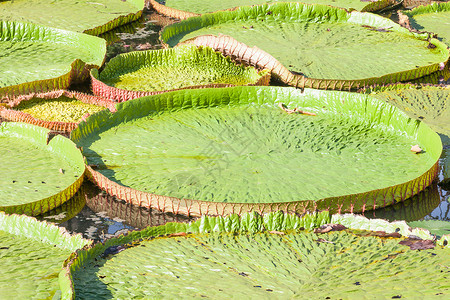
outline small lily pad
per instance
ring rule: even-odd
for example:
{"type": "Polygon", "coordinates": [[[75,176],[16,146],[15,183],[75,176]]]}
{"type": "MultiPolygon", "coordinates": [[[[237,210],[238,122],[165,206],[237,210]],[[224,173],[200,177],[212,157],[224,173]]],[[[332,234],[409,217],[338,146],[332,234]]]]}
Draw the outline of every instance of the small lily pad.
{"type": "Polygon", "coordinates": [[[93,93],[103,97],[121,102],[139,97],[162,93],[170,90],[212,87],[222,87],[240,85],[268,85],[270,80],[270,71],[264,70],[259,72],[254,68],[236,64],[229,59],[207,47],[197,47],[191,45],[172,49],[143,51],[120,54],[107,63],[103,71],[99,75],[96,69],[91,71],[93,93]]]}
{"type": "Polygon", "coordinates": [[[114,103],[102,98],[76,92],[61,90],[39,94],[34,94],[23,96],[19,96],[4,109],[0,108],[0,116],[6,120],[11,121],[28,123],[39,126],[58,131],[69,132],[77,127],[78,123],[91,114],[102,110],[106,107],[113,111],[115,110],[114,103]]]}
{"type": "Polygon", "coordinates": [[[3,162],[0,166],[0,187],[0,210],[10,213],[19,213],[31,215],[37,215],[53,209],[70,199],[83,183],[85,167],[81,153],[71,141],[61,135],[49,136],[50,130],[25,123],[3,122],[0,126],[0,152],[2,156],[3,162]]]}

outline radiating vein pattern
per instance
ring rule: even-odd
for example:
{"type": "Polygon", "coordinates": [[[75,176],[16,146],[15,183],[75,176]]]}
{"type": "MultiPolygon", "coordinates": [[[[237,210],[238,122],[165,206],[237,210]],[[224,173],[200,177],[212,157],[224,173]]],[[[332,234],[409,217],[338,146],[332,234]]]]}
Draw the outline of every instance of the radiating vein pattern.
{"type": "Polygon", "coordinates": [[[298,297],[307,298],[359,298],[374,294],[385,299],[397,296],[419,298],[442,297],[449,294],[448,267],[450,261],[449,248],[430,251],[412,251],[407,247],[398,244],[399,240],[357,236],[347,232],[335,232],[320,235],[304,232],[282,235],[264,233],[234,234],[217,233],[190,235],[185,237],[159,238],[142,242],[117,254],[97,259],[73,274],[76,295],[81,299],[94,298],[182,298],[186,297],[237,298],[261,298],[265,299],[298,297]]]}
{"type": "Polygon", "coordinates": [[[121,124],[86,138],[82,144],[88,163],[96,165],[98,171],[118,183],[142,191],[182,198],[219,202],[250,203],[264,203],[322,199],[326,197],[356,193],[381,188],[414,179],[425,171],[422,166],[433,163],[427,152],[416,156],[409,149],[417,142],[412,138],[381,126],[375,128],[366,121],[341,115],[323,116],[289,115],[277,108],[263,105],[246,107],[226,107],[203,109],[186,109],[173,112],[166,112],[121,124]]]}

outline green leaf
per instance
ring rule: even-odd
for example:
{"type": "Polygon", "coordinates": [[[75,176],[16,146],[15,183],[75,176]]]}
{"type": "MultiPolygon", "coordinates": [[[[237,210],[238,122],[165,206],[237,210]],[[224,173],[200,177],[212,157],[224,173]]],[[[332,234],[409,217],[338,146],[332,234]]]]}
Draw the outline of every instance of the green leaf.
{"type": "Polygon", "coordinates": [[[0,6],[0,19],[7,21],[15,21],[28,22],[46,26],[95,35],[98,35],[114,28],[133,21],[140,18],[145,4],[145,0],[125,0],[127,1],[113,0],[79,1],[63,0],[53,1],[49,0],[14,0],[10,1],[3,1],[0,6]]]}
{"type": "Polygon", "coordinates": [[[446,45],[436,40],[430,40],[432,46],[425,40],[426,36],[412,33],[390,20],[370,13],[348,12],[346,10],[322,5],[308,5],[300,3],[275,3],[273,4],[239,8],[233,11],[223,11],[190,18],[181,22],[165,27],[161,34],[162,41],[173,47],[181,42],[192,43],[211,47],[249,62],[253,65],[264,66],[272,70],[272,74],[284,82],[295,86],[328,89],[350,89],[376,83],[387,83],[410,80],[424,76],[438,70],[441,63],[446,62],[450,56],[446,45]],[[228,39],[214,38],[217,34],[233,37],[228,39]]]}
{"type": "Polygon", "coordinates": [[[94,165],[90,177],[106,191],[131,203],[174,213],[224,215],[249,211],[266,212],[282,210],[301,213],[318,209],[345,212],[370,210],[409,198],[430,184],[438,169],[437,162],[442,150],[440,138],[425,125],[409,118],[398,109],[373,97],[360,94],[274,87],[235,87],[223,89],[185,90],[140,98],[118,104],[116,114],[105,111],[92,115],[71,133],[71,139],[81,147],[89,165],[94,165]],[[296,108],[315,115],[289,114],[278,107],[283,102],[290,110],[296,108]],[[410,152],[411,146],[418,144],[424,151],[421,155],[410,152]]]}
{"type": "Polygon", "coordinates": [[[15,215],[10,215],[0,212],[0,263],[2,267],[0,273],[0,294],[2,298],[9,299],[44,299],[51,298],[59,290],[58,277],[63,261],[68,257],[70,253],[92,242],[82,238],[81,235],[70,236],[66,231],[54,225],[44,222],[40,222],[30,217],[15,215]]]}
{"type": "Polygon", "coordinates": [[[141,51],[127,53],[119,55],[109,61],[101,73],[95,69],[91,71],[93,93],[100,96],[120,102],[144,96],[156,94],[170,90],[208,87],[240,85],[269,85],[270,77],[270,72],[266,70],[258,71],[252,67],[241,65],[236,65],[230,58],[226,58],[222,54],[207,47],[197,47],[190,45],[173,49],[141,51]]]}
{"type": "MultiPolygon", "coordinates": [[[[450,135],[450,87],[421,86],[408,84],[397,84],[395,85],[378,88],[379,92],[374,95],[375,97],[392,104],[404,111],[409,117],[420,120],[427,124],[433,129],[439,133],[446,135],[450,135]]],[[[377,88],[373,91],[376,92],[377,88]]]]}
{"type": "Polygon", "coordinates": [[[435,235],[439,237],[450,234],[450,222],[437,220],[422,220],[424,221],[420,221],[408,222],[408,225],[412,227],[418,227],[426,229],[430,231],[430,233],[435,235]]]}
{"type": "Polygon", "coordinates": [[[417,7],[410,11],[402,11],[402,13],[409,17],[409,27],[415,30],[432,32],[438,34],[438,38],[449,46],[450,46],[450,2],[443,2],[441,3],[433,3],[429,5],[417,7]]]}
{"type": "MultiPolygon", "coordinates": [[[[139,234],[135,232],[126,237],[106,241],[104,245],[98,245],[79,251],[65,269],[64,278],[67,288],[62,291],[63,300],[73,296],[80,298],[125,298],[131,295],[137,298],[178,298],[189,293],[189,297],[236,298],[274,297],[289,298],[296,296],[307,298],[355,298],[375,296],[384,298],[401,297],[418,297],[429,298],[437,295],[449,295],[449,290],[446,267],[450,262],[450,248],[437,247],[427,251],[413,251],[398,242],[404,239],[364,236],[365,232],[358,231],[358,226],[349,230],[320,234],[275,226],[274,220],[294,219],[299,225],[305,217],[289,216],[276,213],[257,218],[254,213],[240,217],[205,217],[193,223],[215,223],[229,220],[242,225],[252,218],[258,227],[266,229],[258,232],[230,232],[226,231],[206,233],[193,232],[184,236],[155,237],[155,233],[164,231],[168,234],[176,233],[176,229],[164,230],[149,228],[139,234]],[[117,244],[122,246],[123,251],[115,252],[117,244]],[[275,229],[276,233],[270,233],[268,228],[275,229]]],[[[377,229],[384,229],[392,225],[382,221],[377,229]]],[[[358,216],[342,216],[350,221],[358,216]]],[[[368,220],[363,217],[360,223],[363,227],[368,220]]],[[[317,228],[320,224],[314,223],[312,227],[317,228]]],[[[172,227],[168,224],[159,227],[172,227]]]]}
{"type": "Polygon", "coordinates": [[[87,35],[33,24],[7,21],[1,21],[0,26],[0,67],[2,71],[0,75],[0,97],[12,98],[17,95],[46,92],[51,90],[67,88],[72,83],[86,79],[90,68],[102,65],[106,51],[106,42],[99,38],[87,35]]]}
{"type": "MultiPolygon", "coordinates": [[[[209,1],[187,0],[150,0],[150,3],[155,10],[160,13],[168,16],[183,19],[195,15],[236,8],[236,7],[274,3],[275,2],[283,2],[276,0],[261,0],[257,1],[253,0],[213,0],[209,1]]],[[[382,0],[370,2],[371,1],[349,0],[304,0],[303,3],[329,5],[348,9],[352,8],[361,11],[376,11],[398,3],[394,1],[382,0]]]]}
{"type": "Polygon", "coordinates": [[[60,135],[51,138],[47,129],[23,123],[3,122],[0,126],[0,151],[3,161],[0,167],[0,187],[0,210],[10,213],[14,212],[32,215],[37,215],[53,209],[70,199],[76,192],[83,182],[85,167],[81,153],[70,140],[60,135]]]}

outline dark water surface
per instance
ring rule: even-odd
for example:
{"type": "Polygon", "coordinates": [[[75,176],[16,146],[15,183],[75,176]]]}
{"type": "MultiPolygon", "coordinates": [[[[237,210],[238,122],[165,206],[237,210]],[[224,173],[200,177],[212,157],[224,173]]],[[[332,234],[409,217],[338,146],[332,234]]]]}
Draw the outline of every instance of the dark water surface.
{"type": "MultiPolygon", "coordinates": [[[[43,215],[38,217],[38,219],[54,222],[74,233],[82,233],[84,237],[99,241],[128,232],[130,230],[140,229],[149,226],[161,225],[171,221],[186,222],[193,220],[186,217],[167,214],[144,208],[139,208],[126,203],[106,194],[91,183],[86,179],[80,191],[70,200],[62,206],[43,215]]],[[[369,218],[385,218],[389,220],[402,220],[411,221],[425,219],[432,219],[450,221],[450,193],[442,183],[444,179],[444,165],[450,158],[450,139],[444,136],[443,140],[446,145],[440,160],[441,168],[438,181],[422,192],[408,200],[393,206],[364,213],[369,218]]],[[[115,31],[104,36],[110,43],[107,52],[107,60],[120,53],[138,50],[158,49],[163,48],[158,40],[159,32],[163,26],[175,21],[152,12],[144,13],[142,20],[122,27],[115,31]]],[[[450,84],[449,80],[445,81],[441,78],[430,78],[428,82],[435,84],[450,84]]],[[[89,86],[75,87],[85,92],[89,90],[89,86]]],[[[395,20],[395,14],[389,12],[384,15],[395,20]]]]}

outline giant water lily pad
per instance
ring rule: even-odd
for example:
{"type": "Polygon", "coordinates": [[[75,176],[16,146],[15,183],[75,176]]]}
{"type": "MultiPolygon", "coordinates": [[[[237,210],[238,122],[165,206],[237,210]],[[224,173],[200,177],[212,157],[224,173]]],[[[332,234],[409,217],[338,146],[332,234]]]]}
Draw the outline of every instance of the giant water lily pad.
{"type": "Polygon", "coordinates": [[[60,0],[56,1],[46,0],[14,0],[0,2],[0,20],[29,22],[33,23],[72,31],[88,33],[89,34],[98,35],[119,26],[138,19],[141,15],[145,4],[145,0],[106,0],[84,1],[60,0]]]}
{"type": "Polygon", "coordinates": [[[3,299],[51,299],[58,294],[59,288],[58,275],[61,270],[64,260],[74,251],[86,245],[90,242],[82,238],[81,235],[70,236],[66,231],[54,225],[44,222],[40,222],[35,219],[26,216],[10,215],[0,212],[0,262],[1,266],[0,275],[0,294],[3,299]]]}
{"type": "Polygon", "coordinates": [[[0,127],[0,150],[3,162],[0,167],[0,186],[0,210],[8,212],[14,212],[32,215],[37,215],[50,210],[62,204],[74,195],[83,182],[85,167],[81,153],[70,140],[59,135],[51,138],[47,129],[24,123],[11,123],[3,122],[0,127]]]}
{"type": "MultiPolygon", "coordinates": [[[[371,296],[386,298],[422,297],[426,298],[449,295],[448,268],[450,261],[450,248],[436,247],[432,250],[414,251],[400,244],[405,238],[385,237],[384,231],[400,237],[396,230],[412,233],[404,222],[390,223],[380,220],[369,220],[352,216],[332,216],[331,223],[345,223],[349,229],[332,231],[327,233],[315,233],[311,230],[331,221],[327,214],[307,215],[303,218],[276,213],[262,216],[252,213],[241,217],[235,216],[210,218],[204,217],[200,220],[189,224],[171,223],[158,227],[154,227],[78,251],[60,277],[66,288],[62,290],[63,297],[85,299],[91,298],[114,299],[128,298],[132,295],[137,298],[177,298],[187,296],[191,297],[230,298],[291,298],[295,296],[306,298],[359,298],[371,296]],[[361,228],[375,228],[370,231],[358,230],[361,228]]],[[[422,241],[432,246],[432,241],[422,241]]]]}
{"type": "Polygon", "coordinates": [[[190,18],[181,22],[165,27],[161,34],[161,40],[172,47],[182,42],[208,46],[257,66],[271,69],[274,75],[284,82],[294,86],[327,89],[348,89],[357,88],[368,84],[397,82],[410,80],[424,76],[438,70],[448,60],[449,51],[445,45],[434,38],[427,42],[427,34],[419,35],[411,32],[390,20],[373,14],[347,10],[321,5],[308,5],[300,3],[277,3],[250,7],[241,7],[233,11],[218,12],[190,18]]]}
{"type": "MultiPolygon", "coordinates": [[[[263,4],[267,4],[280,1],[262,0],[257,1],[253,0],[222,0],[210,1],[186,0],[150,0],[149,2],[156,11],[162,14],[179,19],[185,19],[189,17],[196,16],[201,14],[214,12],[220,10],[234,9],[235,7],[263,4]]],[[[304,0],[303,3],[318,4],[328,5],[350,9],[350,8],[362,11],[376,11],[385,8],[389,6],[399,4],[394,0],[377,0],[373,1],[349,0],[304,0]]]]}
{"type": "Polygon", "coordinates": [[[222,87],[238,85],[269,85],[270,73],[267,69],[259,72],[254,68],[238,65],[218,52],[206,47],[198,47],[190,45],[173,49],[143,51],[121,54],[111,60],[100,74],[97,69],[91,70],[92,86],[93,92],[100,96],[120,102],[136,98],[160,93],[177,89],[215,87],[222,87]]]}
{"type": "Polygon", "coordinates": [[[83,149],[93,181],[108,192],[131,203],[170,212],[195,215],[208,214],[223,215],[254,210],[266,212],[276,210],[303,212],[307,210],[326,209],[343,212],[363,211],[385,206],[397,201],[405,200],[431,184],[438,171],[437,162],[442,151],[441,138],[424,124],[409,118],[397,108],[367,95],[347,93],[274,87],[233,87],[220,89],[184,90],[136,99],[116,105],[117,113],[103,111],[91,116],[71,133],[71,139],[83,149]],[[423,151],[420,155],[410,151],[412,145],[420,144],[423,151]]]}
{"type": "Polygon", "coordinates": [[[103,39],[83,34],[26,23],[3,21],[0,24],[0,67],[2,71],[0,75],[0,97],[7,97],[11,98],[17,95],[41,92],[67,88],[72,83],[86,79],[88,75],[88,70],[94,66],[102,66],[106,51],[106,44],[103,39]]]}
{"type": "Polygon", "coordinates": [[[431,32],[437,34],[439,39],[445,43],[450,46],[450,2],[444,2],[442,3],[434,3],[430,5],[422,6],[417,7],[410,11],[402,11],[403,14],[407,16],[410,20],[405,21],[405,25],[409,28],[414,30],[431,32]]]}
{"type": "Polygon", "coordinates": [[[107,108],[115,110],[113,102],[103,98],[76,92],[62,90],[49,92],[37,94],[21,95],[4,107],[0,107],[0,116],[8,121],[23,122],[39,126],[58,131],[69,132],[75,128],[84,118],[91,114],[107,108]]]}

